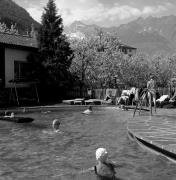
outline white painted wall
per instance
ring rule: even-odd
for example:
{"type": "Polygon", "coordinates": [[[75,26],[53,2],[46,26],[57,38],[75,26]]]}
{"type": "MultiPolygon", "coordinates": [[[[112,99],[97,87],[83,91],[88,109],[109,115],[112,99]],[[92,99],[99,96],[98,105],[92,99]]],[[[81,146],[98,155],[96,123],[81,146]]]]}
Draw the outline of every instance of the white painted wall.
{"type": "MultiPolygon", "coordinates": [[[[8,81],[14,79],[14,63],[15,59],[17,61],[26,61],[26,59],[28,55],[30,52],[25,50],[21,50],[15,49],[5,48],[5,87],[10,87],[13,85],[8,81]]],[[[20,85],[17,86],[24,86],[24,84],[20,85]]]]}

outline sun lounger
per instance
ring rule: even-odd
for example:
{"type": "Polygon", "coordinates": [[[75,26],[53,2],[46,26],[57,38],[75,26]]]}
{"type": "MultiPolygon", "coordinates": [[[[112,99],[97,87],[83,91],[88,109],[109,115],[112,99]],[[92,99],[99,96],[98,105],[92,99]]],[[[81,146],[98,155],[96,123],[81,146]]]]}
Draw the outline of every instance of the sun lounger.
{"type": "Polygon", "coordinates": [[[102,104],[102,100],[98,99],[88,99],[90,100],[85,100],[85,105],[93,104],[96,105],[101,105],[102,104]]]}

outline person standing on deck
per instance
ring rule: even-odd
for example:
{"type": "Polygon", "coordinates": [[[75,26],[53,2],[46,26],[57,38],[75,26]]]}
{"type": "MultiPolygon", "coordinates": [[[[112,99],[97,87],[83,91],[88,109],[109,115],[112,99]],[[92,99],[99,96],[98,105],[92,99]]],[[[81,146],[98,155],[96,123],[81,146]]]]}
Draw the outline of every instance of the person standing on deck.
{"type": "Polygon", "coordinates": [[[153,75],[150,75],[150,79],[147,83],[148,96],[149,100],[149,104],[151,111],[151,115],[152,113],[152,99],[153,99],[155,111],[156,113],[156,84],[153,78],[153,75]]]}

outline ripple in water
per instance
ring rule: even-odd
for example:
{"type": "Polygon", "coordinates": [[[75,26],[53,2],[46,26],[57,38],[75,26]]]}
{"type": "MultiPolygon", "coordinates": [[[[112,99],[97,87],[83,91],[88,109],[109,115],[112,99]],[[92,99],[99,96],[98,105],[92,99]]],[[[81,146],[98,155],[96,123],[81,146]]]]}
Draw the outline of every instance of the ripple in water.
{"type": "Polygon", "coordinates": [[[153,154],[149,152],[145,151],[134,142],[127,138],[126,123],[129,117],[131,118],[133,112],[127,111],[123,111],[113,108],[107,108],[97,109],[95,108],[93,113],[89,115],[82,114],[82,111],[75,110],[52,112],[44,114],[39,112],[28,114],[26,114],[36,120],[30,124],[18,124],[1,121],[0,124],[0,159],[0,179],[5,180],[17,179],[18,180],[26,180],[31,179],[35,180],[47,179],[52,180],[57,179],[66,180],[77,179],[92,180],[96,179],[94,173],[78,174],[82,169],[86,169],[95,165],[95,150],[99,147],[106,147],[112,159],[123,165],[121,168],[117,169],[117,176],[122,180],[175,180],[176,165],[164,158],[153,154]],[[52,129],[52,120],[56,118],[60,119],[61,123],[60,128],[62,133],[54,133],[52,129]]]}

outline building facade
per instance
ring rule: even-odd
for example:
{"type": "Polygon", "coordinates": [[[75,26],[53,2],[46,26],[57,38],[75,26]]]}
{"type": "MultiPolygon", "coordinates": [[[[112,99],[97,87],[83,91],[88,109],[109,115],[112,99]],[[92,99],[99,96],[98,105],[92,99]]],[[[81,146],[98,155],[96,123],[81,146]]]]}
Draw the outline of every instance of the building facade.
{"type": "MultiPolygon", "coordinates": [[[[15,80],[19,79],[23,79],[29,71],[29,64],[27,61],[27,57],[29,54],[37,51],[38,47],[36,38],[31,37],[12,34],[8,33],[0,32],[0,83],[1,87],[9,88],[9,87],[13,86],[12,81],[15,80]]],[[[23,86],[23,84],[20,85],[23,86]]]]}
{"type": "Polygon", "coordinates": [[[124,44],[120,44],[119,49],[119,50],[125,54],[129,55],[130,56],[134,55],[136,52],[137,50],[138,49],[124,44]]]}

